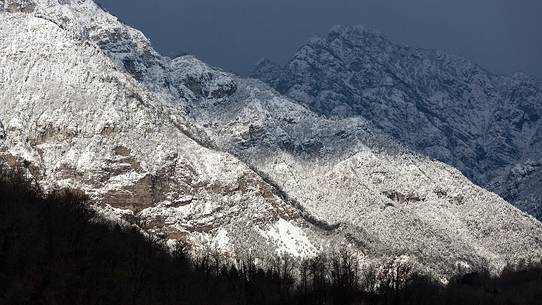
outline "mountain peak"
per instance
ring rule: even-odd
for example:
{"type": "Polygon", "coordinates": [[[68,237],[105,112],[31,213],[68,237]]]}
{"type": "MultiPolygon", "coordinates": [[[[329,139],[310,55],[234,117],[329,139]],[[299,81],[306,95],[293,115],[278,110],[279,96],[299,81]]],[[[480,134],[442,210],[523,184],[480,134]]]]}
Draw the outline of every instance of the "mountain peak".
{"type": "Polygon", "coordinates": [[[1,0],[0,7],[8,13],[32,13],[37,17],[46,19],[57,24],[66,30],[77,31],[94,27],[100,28],[108,21],[117,21],[117,18],[109,14],[98,4],[93,0],[1,0]]]}
{"type": "Polygon", "coordinates": [[[328,42],[332,42],[337,39],[344,40],[353,43],[367,43],[373,41],[378,41],[387,40],[385,36],[381,33],[377,31],[371,30],[361,25],[335,25],[323,38],[328,42]]]}
{"type": "Polygon", "coordinates": [[[327,35],[330,36],[336,35],[343,36],[357,35],[358,36],[377,35],[381,35],[379,32],[371,30],[367,28],[362,25],[334,25],[329,31],[327,35]]]}
{"type": "MultiPolygon", "coordinates": [[[[521,207],[536,205],[540,206],[542,191],[537,188],[521,190],[516,194],[508,190],[517,188],[511,174],[507,174],[514,165],[526,163],[529,158],[540,160],[542,143],[542,88],[536,79],[522,74],[511,76],[496,76],[469,60],[443,52],[411,48],[393,43],[382,35],[358,26],[336,26],[326,35],[301,47],[279,74],[264,74],[258,77],[283,93],[321,114],[337,117],[363,117],[385,132],[412,149],[457,167],[473,181],[494,191],[521,207]],[[491,187],[498,184],[490,180],[500,181],[501,190],[491,187]],[[494,135],[491,139],[486,138],[488,134],[494,135]]],[[[523,209],[542,219],[540,210],[523,209]]],[[[524,178],[534,184],[538,174],[524,178]]]]}
{"type": "Polygon", "coordinates": [[[35,11],[44,10],[53,8],[64,7],[81,7],[85,6],[88,7],[99,6],[92,0],[4,0],[0,2],[0,7],[2,7],[7,11],[13,13],[17,12],[26,13],[31,13],[35,11]]]}

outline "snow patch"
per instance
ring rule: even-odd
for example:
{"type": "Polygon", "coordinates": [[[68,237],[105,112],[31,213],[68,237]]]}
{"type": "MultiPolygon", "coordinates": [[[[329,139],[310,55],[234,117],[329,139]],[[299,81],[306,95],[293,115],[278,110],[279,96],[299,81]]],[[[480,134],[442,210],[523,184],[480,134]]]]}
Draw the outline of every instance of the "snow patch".
{"type": "Polygon", "coordinates": [[[280,218],[277,222],[269,226],[268,230],[263,230],[256,226],[256,231],[272,243],[279,245],[276,251],[279,255],[290,255],[296,257],[309,257],[314,255],[318,252],[316,248],[309,240],[303,230],[290,222],[280,218]]]}

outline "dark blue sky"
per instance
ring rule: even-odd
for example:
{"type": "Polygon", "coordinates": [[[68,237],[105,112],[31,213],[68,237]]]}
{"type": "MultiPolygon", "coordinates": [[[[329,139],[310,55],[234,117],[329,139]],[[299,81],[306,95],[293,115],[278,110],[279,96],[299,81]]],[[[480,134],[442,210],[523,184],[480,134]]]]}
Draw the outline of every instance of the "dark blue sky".
{"type": "Polygon", "coordinates": [[[335,24],[360,24],[383,33],[394,41],[413,46],[432,49],[442,49],[468,58],[497,73],[526,72],[542,79],[542,0],[320,0],[159,0],[155,1],[141,0],[97,0],[106,8],[125,22],[143,31],[152,41],[154,47],[163,53],[171,55],[183,51],[193,54],[211,64],[227,70],[245,74],[261,58],[265,56],[279,62],[284,62],[311,36],[325,33],[335,24]]]}

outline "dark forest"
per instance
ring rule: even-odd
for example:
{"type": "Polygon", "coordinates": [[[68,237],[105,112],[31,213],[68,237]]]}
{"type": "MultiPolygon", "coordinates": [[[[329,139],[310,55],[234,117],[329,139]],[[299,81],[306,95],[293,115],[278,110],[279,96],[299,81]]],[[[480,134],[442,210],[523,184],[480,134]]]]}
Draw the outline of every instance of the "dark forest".
{"type": "Polygon", "coordinates": [[[183,246],[171,251],[155,241],[142,235],[139,230],[101,220],[86,204],[86,197],[76,192],[66,191],[45,194],[17,174],[0,172],[0,305],[34,304],[69,305],[80,304],[156,305],[161,304],[241,304],[273,305],[278,304],[380,304],[499,305],[531,305],[542,304],[542,264],[531,264],[513,268],[506,268],[500,277],[492,277],[487,271],[458,275],[445,286],[428,277],[399,270],[376,285],[376,270],[360,270],[353,256],[344,250],[296,263],[288,259],[277,260],[264,269],[255,265],[252,259],[247,258],[234,264],[215,253],[196,258],[190,256],[183,246]]]}

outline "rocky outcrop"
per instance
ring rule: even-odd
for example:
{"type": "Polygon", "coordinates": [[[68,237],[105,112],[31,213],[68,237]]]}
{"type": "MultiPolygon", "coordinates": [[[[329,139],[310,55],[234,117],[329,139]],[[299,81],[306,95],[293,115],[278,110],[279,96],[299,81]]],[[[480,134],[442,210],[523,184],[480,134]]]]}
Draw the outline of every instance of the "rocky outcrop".
{"type": "Polygon", "coordinates": [[[536,178],[541,173],[515,181],[514,168],[526,163],[539,163],[542,157],[542,86],[540,82],[524,75],[498,76],[462,58],[438,51],[416,49],[392,43],[382,35],[359,27],[336,27],[326,36],[312,40],[299,49],[286,66],[281,67],[269,61],[261,61],[253,73],[254,77],[260,78],[281,92],[305,105],[315,112],[332,117],[361,117],[383,132],[413,150],[449,164],[459,169],[474,182],[496,192],[532,215],[542,217],[538,212],[542,197],[541,188],[536,178]],[[510,194],[512,188],[516,190],[514,196],[510,194]]]}

